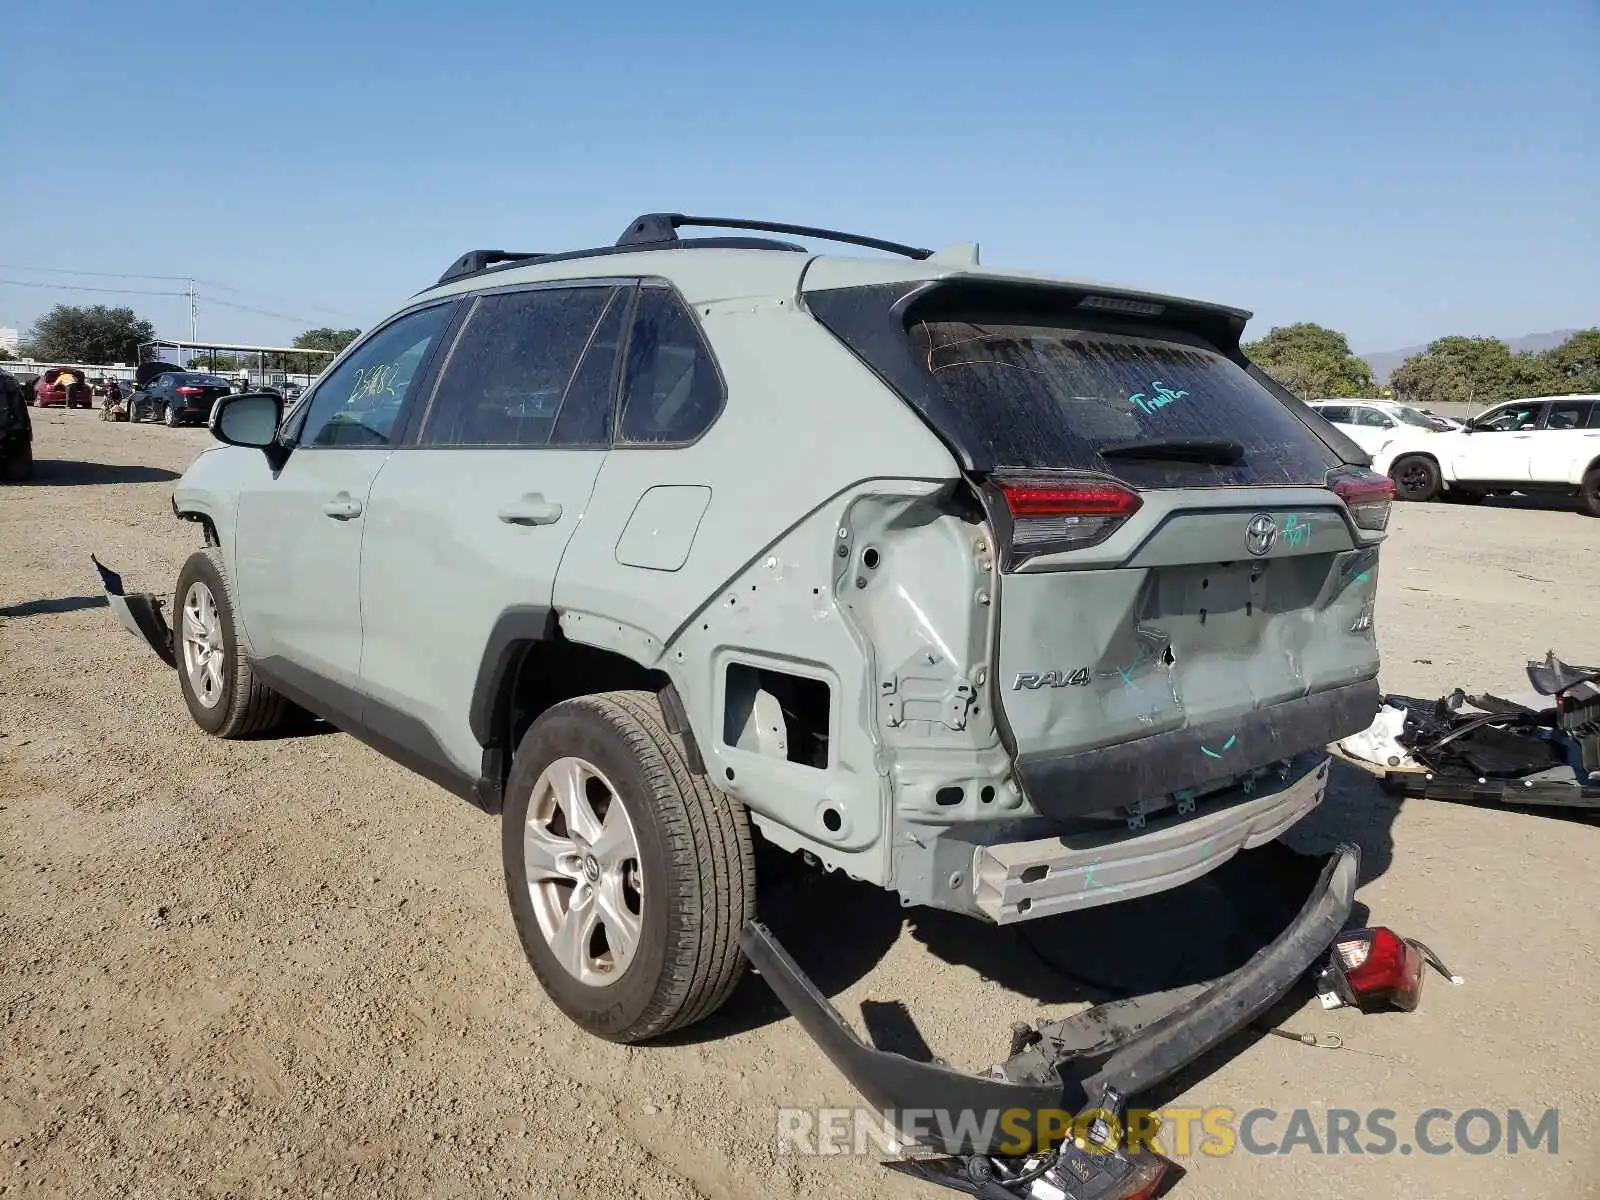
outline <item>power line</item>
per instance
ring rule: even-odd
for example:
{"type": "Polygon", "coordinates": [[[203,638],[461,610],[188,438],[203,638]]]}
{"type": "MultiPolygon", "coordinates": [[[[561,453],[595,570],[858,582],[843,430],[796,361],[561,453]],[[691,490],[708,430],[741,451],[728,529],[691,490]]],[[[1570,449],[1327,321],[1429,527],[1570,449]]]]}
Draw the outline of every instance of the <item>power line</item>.
{"type": "MultiPolygon", "coordinates": [[[[143,274],[42,267],[0,263],[0,268],[33,272],[127,279],[143,279],[195,283],[228,293],[261,299],[276,303],[280,298],[246,289],[241,289],[215,281],[188,276],[143,274]]],[[[96,289],[81,285],[57,284],[15,280],[0,280],[0,283],[67,290],[118,292],[122,289],[96,289]]],[[[240,304],[230,304],[218,299],[211,302],[256,313],[315,325],[317,320],[287,315],[240,304]]],[[[359,319],[347,311],[312,304],[316,311],[346,319],[359,319]]],[[[123,294],[170,295],[188,295],[187,291],[181,293],[127,290],[123,294]]]]}
{"type": "Polygon", "coordinates": [[[188,296],[188,291],[169,291],[98,287],[5,279],[0,279],[0,285],[29,287],[48,289],[126,295],[171,296],[188,296]]]}
{"type": "Polygon", "coordinates": [[[206,296],[202,298],[208,303],[308,325],[313,325],[317,323],[315,319],[276,312],[206,296]]]}
{"type": "MultiPolygon", "coordinates": [[[[196,279],[195,282],[206,287],[237,295],[241,295],[274,303],[284,302],[282,298],[246,289],[241,289],[206,279],[196,279]]],[[[347,311],[320,305],[310,305],[317,311],[343,318],[359,319],[356,315],[347,311]]],[[[295,301],[286,301],[291,304],[295,301]]]]}
{"type": "Polygon", "coordinates": [[[140,279],[187,282],[190,276],[183,276],[127,273],[39,267],[16,264],[0,263],[0,269],[20,270],[33,272],[104,277],[109,278],[140,279]]]}

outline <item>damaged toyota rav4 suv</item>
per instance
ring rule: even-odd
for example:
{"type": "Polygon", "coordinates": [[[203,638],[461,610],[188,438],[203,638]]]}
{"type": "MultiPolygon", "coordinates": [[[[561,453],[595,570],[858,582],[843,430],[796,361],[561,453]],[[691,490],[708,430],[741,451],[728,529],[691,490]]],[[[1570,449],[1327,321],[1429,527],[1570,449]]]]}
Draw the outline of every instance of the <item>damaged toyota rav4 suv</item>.
{"type": "MultiPolygon", "coordinates": [[[[169,635],[161,604],[102,568],[114,609],[169,659],[195,722],[222,738],[264,732],[292,702],[502,818],[505,879],[517,931],[544,989],[575,1022],[604,1038],[635,1042],[705,1018],[727,999],[748,957],[855,1081],[879,1099],[939,1068],[871,1050],[849,1032],[755,915],[756,838],[926,905],[1005,925],[1168,890],[1280,835],[1323,798],[1327,744],[1367,727],[1378,704],[1372,597],[1392,490],[1357,447],[1249,364],[1238,344],[1247,312],[1163,295],[980,266],[973,244],[935,252],[805,227],[654,213],[635,222],[615,246],[559,254],[474,251],[344,352],[285,415],[277,395],[224,396],[210,418],[217,439],[175,487],[174,510],[205,533],[177,580],[169,635]],[[866,246],[886,256],[828,257],[754,232],[866,246]],[[748,232],[681,239],[684,225],[748,232]]],[[[1276,958],[1255,970],[1250,1000],[1199,1004],[1174,1043],[1190,1058],[1286,988],[1340,927],[1355,881],[1352,851],[1339,852],[1276,958]]]]}

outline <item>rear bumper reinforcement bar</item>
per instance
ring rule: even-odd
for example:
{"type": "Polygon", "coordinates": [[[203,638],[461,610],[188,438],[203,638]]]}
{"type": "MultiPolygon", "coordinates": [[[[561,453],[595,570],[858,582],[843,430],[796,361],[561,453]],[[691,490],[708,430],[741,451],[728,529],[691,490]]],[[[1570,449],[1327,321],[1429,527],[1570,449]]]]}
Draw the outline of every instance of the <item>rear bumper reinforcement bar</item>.
{"type": "Polygon", "coordinates": [[[907,1138],[954,1155],[1019,1155],[1048,1149],[1039,1136],[1041,1130],[1066,1131],[1062,1121],[1113,1096],[1123,1100],[1161,1082],[1247,1024],[1285,994],[1322,957],[1348,918],[1359,875],[1360,849],[1344,843],[1329,857],[1313,890],[1287,928],[1237,970],[1207,985],[1106,1004],[1013,1038],[1011,1059],[984,1075],[967,1074],[935,1062],[921,1062],[865,1044],[765,926],[751,921],[740,936],[744,952],[791,1014],[864,1098],[907,1138]]]}

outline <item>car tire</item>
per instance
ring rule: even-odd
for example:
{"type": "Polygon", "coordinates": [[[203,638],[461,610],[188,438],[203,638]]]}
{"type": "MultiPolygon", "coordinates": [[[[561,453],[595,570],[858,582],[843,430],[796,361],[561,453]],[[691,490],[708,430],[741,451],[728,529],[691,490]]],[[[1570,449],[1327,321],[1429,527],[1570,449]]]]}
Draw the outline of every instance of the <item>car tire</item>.
{"type": "Polygon", "coordinates": [[[230,585],[218,549],[210,547],[191,554],[179,574],[174,600],[173,648],[183,697],[195,723],[207,732],[221,738],[237,738],[267,733],[279,724],[289,708],[288,702],[256,677],[239,641],[230,585]]]}
{"type": "Polygon", "coordinates": [[[1394,483],[1397,498],[1411,502],[1424,502],[1434,499],[1439,493],[1441,481],[1439,467],[1433,459],[1423,455],[1407,455],[1392,464],[1389,474],[1394,483]]]}
{"type": "Polygon", "coordinates": [[[165,425],[170,428],[176,428],[179,423],[174,406],[170,405],[165,406],[162,419],[165,425]]]}
{"type": "Polygon", "coordinates": [[[1579,491],[1579,507],[1582,512],[1593,517],[1600,517],[1600,465],[1592,468],[1584,475],[1579,491]]]}
{"type": "Polygon", "coordinates": [[[634,1044],[702,1020],[725,1003],[744,971],[739,934],[755,912],[755,863],[750,821],[744,807],[691,771],[683,739],[668,730],[657,696],[642,690],[582,696],[551,707],[531,725],[515,753],[502,816],[502,849],[509,903],[518,934],[536,976],[558,1008],[581,1028],[607,1040],[634,1044]],[[576,797],[584,819],[566,822],[576,797]],[[569,940],[561,936],[569,926],[580,932],[569,940]]]}

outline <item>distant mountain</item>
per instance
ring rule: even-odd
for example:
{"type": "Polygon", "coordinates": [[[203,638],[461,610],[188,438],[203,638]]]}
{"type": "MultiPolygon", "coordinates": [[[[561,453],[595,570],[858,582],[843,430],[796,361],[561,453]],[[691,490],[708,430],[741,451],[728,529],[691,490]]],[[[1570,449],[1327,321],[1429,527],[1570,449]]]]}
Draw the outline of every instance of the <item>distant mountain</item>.
{"type": "MultiPolygon", "coordinates": [[[[1373,352],[1360,355],[1368,364],[1377,384],[1386,385],[1393,371],[1407,358],[1426,349],[1425,344],[1388,351],[1373,352]]],[[[1523,351],[1541,351],[1555,347],[1579,330],[1573,329],[1531,334],[1505,340],[1513,353],[1523,351]]]]}

